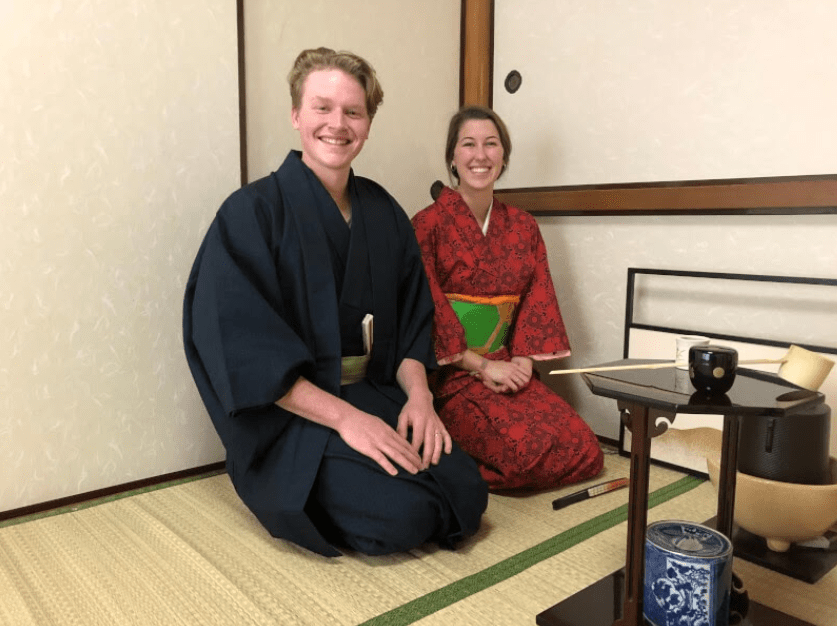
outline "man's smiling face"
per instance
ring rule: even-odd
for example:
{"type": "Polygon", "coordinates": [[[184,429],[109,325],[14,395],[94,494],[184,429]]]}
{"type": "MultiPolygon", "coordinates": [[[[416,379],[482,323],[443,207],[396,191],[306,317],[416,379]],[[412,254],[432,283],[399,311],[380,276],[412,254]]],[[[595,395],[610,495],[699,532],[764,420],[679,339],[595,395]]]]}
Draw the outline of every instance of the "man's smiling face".
{"type": "Polygon", "coordinates": [[[360,152],[368,136],[371,123],[365,104],[366,94],[360,83],[353,77],[339,69],[325,69],[311,72],[304,82],[300,107],[292,109],[292,121],[294,128],[299,131],[302,144],[303,162],[321,178],[327,177],[326,170],[348,170],[353,160],[360,152]]]}

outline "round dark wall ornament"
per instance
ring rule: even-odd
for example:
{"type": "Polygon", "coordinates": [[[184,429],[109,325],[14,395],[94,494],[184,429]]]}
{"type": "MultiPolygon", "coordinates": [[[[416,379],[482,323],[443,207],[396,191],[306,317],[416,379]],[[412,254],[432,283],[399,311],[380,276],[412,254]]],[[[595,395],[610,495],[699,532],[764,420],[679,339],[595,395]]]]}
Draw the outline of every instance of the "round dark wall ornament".
{"type": "Polygon", "coordinates": [[[505,88],[509,94],[513,94],[518,91],[521,85],[522,81],[522,77],[520,73],[516,70],[512,70],[505,79],[504,84],[505,88]]]}

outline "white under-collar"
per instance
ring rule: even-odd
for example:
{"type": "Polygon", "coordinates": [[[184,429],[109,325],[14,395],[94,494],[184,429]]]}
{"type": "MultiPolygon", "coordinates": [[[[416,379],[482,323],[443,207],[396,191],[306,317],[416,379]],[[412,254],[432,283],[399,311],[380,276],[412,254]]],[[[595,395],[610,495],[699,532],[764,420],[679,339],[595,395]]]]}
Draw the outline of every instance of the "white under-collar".
{"type": "Polygon", "coordinates": [[[487,232],[493,206],[493,195],[492,200],[485,217],[484,223],[482,227],[483,236],[487,235],[487,232]]]}

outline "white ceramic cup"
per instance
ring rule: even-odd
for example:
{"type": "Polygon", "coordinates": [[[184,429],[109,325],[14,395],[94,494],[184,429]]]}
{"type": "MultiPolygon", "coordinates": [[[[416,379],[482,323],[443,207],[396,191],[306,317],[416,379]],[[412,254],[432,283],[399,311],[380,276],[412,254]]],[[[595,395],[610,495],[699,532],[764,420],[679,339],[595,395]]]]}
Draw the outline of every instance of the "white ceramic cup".
{"type": "Polygon", "coordinates": [[[695,390],[686,367],[682,369],[678,368],[674,370],[674,389],[676,392],[691,395],[695,390]]]}
{"type": "Polygon", "coordinates": [[[690,347],[700,345],[708,345],[710,341],[708,337],[692,335],[685,335],[676,337],[676,343],[675,362],[682,364],[675,366],[679,369],[688,370],[689,351],[690,347]]]}

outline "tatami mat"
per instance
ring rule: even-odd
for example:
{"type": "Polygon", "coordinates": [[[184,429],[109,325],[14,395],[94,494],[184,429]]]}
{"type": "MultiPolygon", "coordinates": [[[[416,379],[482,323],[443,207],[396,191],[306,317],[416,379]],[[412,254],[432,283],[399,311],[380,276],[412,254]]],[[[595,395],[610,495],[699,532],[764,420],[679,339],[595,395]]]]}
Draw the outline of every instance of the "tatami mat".
{"type": "MultiPolygon", "coordinates": [[[[623,566],[626,547],[626,523],[622,523],[593,537],[586,541],[532,567],[486,591],[473,595],[417,622],[421,626],[475,626],[489,624],[517,625],[522,624],[534,625],[538,614],[623,566]]],[[[761,603],[821,626],[837,626],[837,570],[833,570],[814,585],[789,578],[740,559],[735,559],[734,569],[744,582],[750,596],[761,603]]],[[[708,482],[679,497],[651,509],[648,516],[649,522],[661,519],[682,519],[701,521],[714,516],[717,503],[717,494],[708,482]]]]}
{"type": "MultiPolygon", "coordinates": [[[[121,499],[97,506],[0,529],[0,622],[3,626],[98,625],[201,625],[307,625],[406,624],[534,624],[535,614],[624,564],[626,523],[616,520],[616,510],[628,501],[626,488],[552,512],[551,500],[580,486],[520,497],[492,495],[480,534],[455,551],[428,548],[386,557],[368,557],[351,553],[335,559],[320,557],[269,536],[238,499],[226,475],[220,475],[121,499]],[[489,581],[483,572],[495,572],[502,565],[519,566],[517,556],[585,527],[600,518],[604,528],[578,545],[568,546],[489,581]],[[412,617],[397,610],[407,603],[423,601],[423,612],[412,617]],[[462,581],[489,584],[484,590],[462,595],[462,581]],[[449,589],[457,590],[458,597],[445,598],[449,589]]],[[[707,519],[714,513],[715,497],[711,485],[705,483],[650,510],[649,520],[665,518],[707,519]]],[[[651,491],[670,489],[684,478],[682,474],[654,466],[651,473],[651,491]]],[[[628,475],[628,459],[608,454],[605,473],[584,485],[628,475]]],[[[835,596],[837,580],[827,577],[805,605],[815,606],[823,591],[835,596]]]]}

